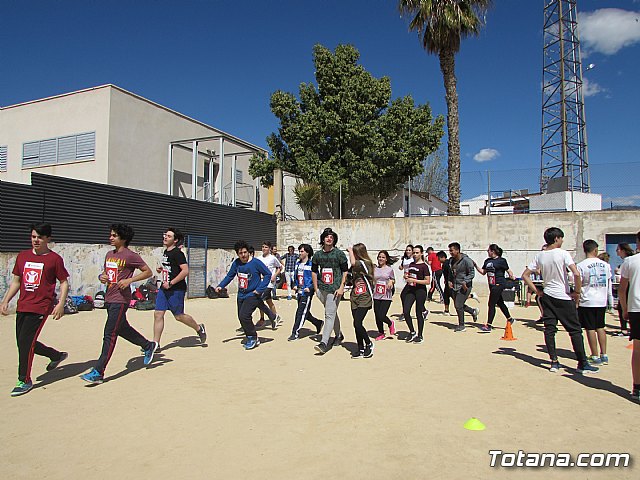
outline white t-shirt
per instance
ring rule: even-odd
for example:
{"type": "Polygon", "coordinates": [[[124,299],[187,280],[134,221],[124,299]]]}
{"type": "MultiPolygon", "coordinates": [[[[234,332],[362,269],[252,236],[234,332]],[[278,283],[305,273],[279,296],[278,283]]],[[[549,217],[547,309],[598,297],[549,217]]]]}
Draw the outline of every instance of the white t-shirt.
{"type": "MultiPolygon", "coordinates": [[[[277,269],[282,267],[281,263],[273,254],[269,254],[265,256],[258,257],[258,259],[264,263],[271,273],[272,276],[277,269]]],[[[273,288],[275,283],[270,281],[267,288],[273,288]]]]}
{"type": "Polygon", "coordinates": [[[611,276],[612,278],[611,268],[609,264],[597,258],[587,258],[576,265],[580,273],[582,282],[582,288],[579,302],[579,306],[584,307],[606,307],[611,291],[611,276]]]}
{"type": "Polygon", "coordinates": [[[629,280],[629,290],[627,300],[627,310],[630,312],[640,312],[640,254],[637,254],[630,257],[626,257],[621,266],[621,276],[629,280]]]}
{"type": "Polygon", "coordinates": [[[543,279],[544,284],[543,293],[551,297],[562,300],[571,300],[567,271],[569,266],[576,264],[568,252],[560,248],[553,248],[553,249],[542,251],[538,253],[533,261],[528,267],[532,271],[539,271],[543,279]]]}

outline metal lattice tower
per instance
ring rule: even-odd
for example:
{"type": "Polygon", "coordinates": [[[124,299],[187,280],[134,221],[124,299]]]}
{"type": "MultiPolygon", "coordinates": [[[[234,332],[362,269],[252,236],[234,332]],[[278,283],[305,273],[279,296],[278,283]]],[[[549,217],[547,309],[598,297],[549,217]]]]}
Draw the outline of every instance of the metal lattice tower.
{"type": "Polygon", "coordinates": [[[544,38],[542,104],[542,135],[540,185],[541,192],[547,192],[549,180],[565,177],[567,189],[575,191],[590,192],[590,182],[587,151],[586,123],[583,94],[582,67],[578,33],[576,0],[545,0],[544,15],[544,38]]]}

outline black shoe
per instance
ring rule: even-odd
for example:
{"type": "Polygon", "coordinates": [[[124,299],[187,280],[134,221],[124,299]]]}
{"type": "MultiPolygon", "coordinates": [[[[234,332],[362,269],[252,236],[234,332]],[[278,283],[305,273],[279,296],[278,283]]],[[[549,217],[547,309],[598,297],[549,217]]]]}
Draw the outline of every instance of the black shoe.
{"type": "Polygon", "coordinates": [[[364,357],[364,351],[362,350],[357,350],[351,354],[351,358],[354,359],[360,359],[364,357]]]}
{"type": "Polygon", "coordinates": [[[462,332],[466,331],[466,329],[465,325],[459,325],[454,328],[454,332],[462,332]]]}
{"type": "Polygon", "coordinates": [[[410,332],[408,337],[405,339],[406,343],[412,343],[418,336],[416,332],[410,332]]]}
{"type": "Polygon", "coordinates": [[[57,360],[53,360],[47,365],[46,370],[49,371],[53,370],[58,367],[61,362],[68,358],[68,353],[66,352],[60,352],[60,358],[57,360]]]}
{"type": "Polygon", "coordinates": [[[298,339],[298,336],[294,334],[293,334],[288,337],[288,341],[294,341],[298,339]]]}
{"type": "Polygon", "coordinates": [[[364,358],[371,358],[373,355],[374,345],[375,344],[371,343],[370,344],[366,346],[363,354],[364,358]]]}
{"type": "Polygon", "coordinates": [[[328,352],[329,348],[328,347],[324,342],[320,342],[319,344],[314,347],[316,351],[323,355],[328,352]]]}
{"type": "Polygon", "coordinates": [[[639,403],[640,403],[640,389],[636,388],[634,388],[631,395],[632,399],[633,400],[639,403]]]}
{"type": "Polygon", "coordinates": [[[340,346],[343,340],[344,340],[344,336],[341,332],[339,336],[334,338],[332,345],[334,347],[340,346]]]}
{"type": "Polygon", "coordinates": [[[200,328],[198,332],[197,333],[199,337],[201,343],[205,343],[207,338],[207,336],[204,324],[200,324],[199,326],[200,328]]]}
{"type": "Polygon", "coordinates": [[[418,336],[415,337],[411,343],[418,344],[420,344],[424,342],[424,341],[423,337],[418,335],[418,336]]]}

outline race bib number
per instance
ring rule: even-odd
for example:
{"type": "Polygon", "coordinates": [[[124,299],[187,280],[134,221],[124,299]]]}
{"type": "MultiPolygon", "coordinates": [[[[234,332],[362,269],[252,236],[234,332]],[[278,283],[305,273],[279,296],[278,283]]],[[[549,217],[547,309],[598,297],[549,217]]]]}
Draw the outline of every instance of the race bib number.
{"type": "Polygon", "coordinates": [[[377,282],[375,288],[376,294],[381,295],[386,295],[387,288],[386,283],[387,282],[381,281],[379,282],[377,282]]]}
{"type": "Polygon", "coordinates": [[[496,284],[496,280],[495,273],[491,272],[487,272],[487,276],[489,285],[494,285],[496,284]]]}
{"type": "Polygon", "coordinates": [[[334,278],[333,269],[329,268],[323,268],[321,272],[321,276],[323,284],[333,284],[334,280],[334,278]]]}
{"type": "Polygon", "coordinates": [[[417,274],[415,273],[409,273],[409,278],[413,279],[417,279],[417,274]]]}
{"type": "Polygon", "coordinates": [[[106,271],[107,279],[109,283],[115,283],[117,282],[118,274],[118,264],[115,262],[106,262],[105,267],[106,265],[106,271]]]}
{"type": "Polygon", "coordinates": [[[365,293],[366,293],[367,289],[366,284],[363,282],[361,282],[356,285],[354,289],[354,293],[357,295],[361,295],[365,293]]]}
{"type": "Polygon", "coordinates": [[[165,283],[165,282],[168,283],[170,279],[170,271],[167,267],[163,266],[161,274],[162,276],[162,282],[165,283]]]}
{"type": "Polygon", "coordinates": [[[304,275],[302,274],[298,274],[297,278],[298,280],[298,284],[300,287],[304,286],[304,275]]]}
{"type": "Polygon", "coordinates": [[[249,284],[249,277],[247,273],[238,273],[239,288],[242,289],[247,289],[249,284]]]}
{"type": "Polygon", "coordinates": [[[36,290],[39,286],[41,282],[44,265],[43,263],[30,262],[26,262],[24,266],[23,273],[23,278],[24,286],[26,291],[32,291],[36,290]]]}

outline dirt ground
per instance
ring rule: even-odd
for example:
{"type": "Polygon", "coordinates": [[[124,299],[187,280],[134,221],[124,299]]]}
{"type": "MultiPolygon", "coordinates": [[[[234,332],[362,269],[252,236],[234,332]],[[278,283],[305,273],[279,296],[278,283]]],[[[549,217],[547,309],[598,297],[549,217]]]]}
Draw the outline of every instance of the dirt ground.
{"type": "MultiPolygon", "coordinates": [[[[243,351],[237,329],[235,298],[188,300],[187,311],[208,327],[208,344],[200,345],[190,329],[168,317],[160,352],[146,369],[138,348],[120,339],[107,370],[105,384],[90,386],[77,377],[92,366],[100,349],[105,311],[84,312],[47,323],[39,339],[70,354],[58,370],[46,373],[47,358],[35,357],[33,372],[35,387],[28,395],[12,398],[9,393],[15,383],[17,366],[13,316],[0,317],[0,439],[0,479],[133,479],[162,478],[364,479],[583,478],[638,478],[638,459],[627,468],[491,468],[489,450],[509,452],[630,453],[633,458],[639,456],[640,407],[629,400],[631,351],[625,338],[608,337],[610,364],[594,377],[577,376],[568,336],[562,329],[557,337],[559,355],[566,368],[555,374],[549,373],[541,328],[536,326],[537,308],[514,307],[516,342],[502,341],[503,329],[481,335],[476,326],[454,334],[455,317],[442,314],[442,306],[433,302],[423,345],[414,345],[392,338],[377,343],[373,359],[350,360],[355,341],[348,301],[339,307],[347,342],[323,356],[316,355],[310,337],[287,343],[296,303],[283,298],[275,303],[286,323],[276,331],[260,330],[261,345],[254,351],[243,351]],[[467,431],[462,425],[473,416],[487,425],[484,431],[467,431]]],[[[129,321],[144,334],[151,337],[153,312],[129,312],[129,321]]],[[[396,294],[390,314],[400,314],[400,300],[396,294]]],[[[375,324],[372,311],[365,322],[373,335],[375,324]]],[[[486,299],[480,298],[481,320],[486,319],[486,299]]],[[[320,317],[322,307],[315,299],[312,311],[320,317]]],[[[407,329],[403,322],[396,323],[402,338],[407,329]]],[[[504,327],[504,319],[499,312],[495,324],[504,327]]],[[[612,327],[618,320],[608,315],[612,327]]]]}

